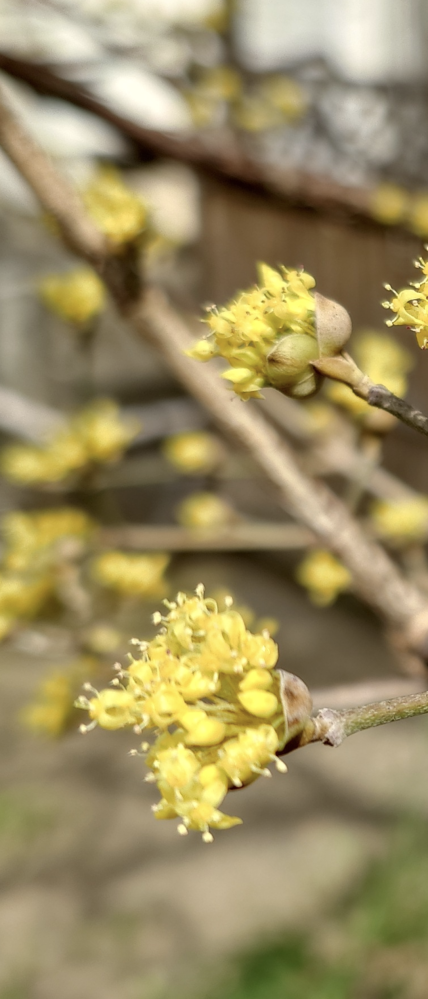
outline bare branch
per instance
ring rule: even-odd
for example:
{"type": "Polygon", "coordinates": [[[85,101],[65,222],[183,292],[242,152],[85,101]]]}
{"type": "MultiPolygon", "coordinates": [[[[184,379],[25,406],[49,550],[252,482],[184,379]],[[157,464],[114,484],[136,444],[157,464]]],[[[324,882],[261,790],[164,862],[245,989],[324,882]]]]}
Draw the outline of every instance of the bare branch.
{"type": "Polygon", "coordinates": [[[62,426],[64,418],[60,412],[39,402],[30,399],[11,389],[4,387],[0,387],[0,429],[4,432],[17,436],[32,443],[39,443],[62,426]]]}
{"type": "Polygon", "coordinates": [[[45,211],[59,222],[63,238],[72,250],[97,267],[106,256],[106,244],[103,236],[94,225],[88,215],[84,212],[82,203],[76,192],[57,171],[53,163],[21,126],[18,120],[8,107],[6,102],[3,98],[0,103],[0,144],[35,193],[45,211]]]}
{"type": "Polygon", "coordinates": [[[0,56],[0,69],[11,76],[24,81],[41,94],[55,96],[90,112],[107,121],[136,143],[145,154],[145,158],[170,157],[200,169],[205,173],[226,182],[231,182],[253,192],[273,197],[277,200],[325,212],[333,210],[360,217],[373,226],[380,226],[372,217],[370,205],[371,193],[369,189],[352,186],[340,185],[330,178],[317,176],[297,169],[284,169],[250,159],[232,138],[230,143],[208,142],[197,135],[178,137],[148,129],[118,114],[93,96],[88,90],[62,77],[47,66],[16,58],[1,51],[0,56]]]}
{"type": "Polygon", "coordinates": [[[292,524],[253,522],[237,522],[227,528],[215,529],[190,529],[172,525],[127,525],[116,528],[104,528],[100,536],[100,543],[109,547],[118,547],[149,551],[233,551],[274,550],[278,551],[303,549],[315,541],[315,535],[305,528],[292,524]]]}
{"type": "MultiPolygon", "coordinates": [[[[314,727],[309,742],[319,741],[334,747],[338,746],[349,736],[358,732],[392,722],[428,713],[428,691],[410,694],[339,711],[328,708],[321,709],[309,725],[307,735],[312,725],[314,727]]],[[[304,745],[305,734],[302,737],[304,745]]]]}
{"type": "Polygon", "coordinates": [[[413,429],[427,436],[428,436],[428,417],[401,398],[396,396],[384,386],[379,384],[374,384],[368,390],[366,401],[372,406],[383,410],[392,415],[413,429]]]}

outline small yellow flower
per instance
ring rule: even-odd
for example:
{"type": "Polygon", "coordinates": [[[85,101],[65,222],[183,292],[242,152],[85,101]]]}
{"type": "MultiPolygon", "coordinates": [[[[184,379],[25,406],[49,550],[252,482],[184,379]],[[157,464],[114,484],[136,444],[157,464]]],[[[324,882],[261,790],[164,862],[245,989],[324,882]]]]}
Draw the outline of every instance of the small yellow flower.
{"type": "Polygon", "coordinates": [[[147,598],[158,597],[165,589],[164,572],[169,562],[169,556],[164,554],[146,554],[128,553],[117,551],[108,551],[92,559],[91,568],[92,575],[95,581],[124,595],[147,598]]]}
{"type": "Polygon", "coordinates": [[[425,542],[428,537],[428,496],[416,496],[408,499],[393,501],[377,501],[372,504],[370,512],[370,519],[377,534],[384,539],[400,545],[418,542],[425,542]]]}
{"type": "Polygon", "coordinates": [[[268,633],[252,634],[238,612],[231,608],[231,598],[224,600],[225,609],[220,611],[214,599],[204,597],[203,587],[198,587],[194,597],[180,592],[174,601],[165,601],[166,613],[154,615],[154,621],[162,627],[152,641],[139,643],[139,656],[120,672],[115,688],[110,687],[90,698],[79,697],[78,705],[89,710],[90,724],[112,729],[133,725],[138,731],[155,729],[159,733],[151,747],[145,741],[142,746],[150,772],[147,779],[156,782],[161,796],[153,814],[159,819],[179,818],[179,833],[198,829],[208,843],[213,838],[210,829],[226,829],[241,822],[239,818],[226,815],[218,810],[229,788],[249,784],[263,773],[287,742],[288,726],[281,697],[279,675],[274,671],[278,650],[268,633]]]}
{"type": "Polygon", "coordinates": [[[371,213],[376,220],[386,225],[396,225],[401,223],[405,220],[409,210],[410,201],[408,192],[397,185],[388,183],[381,183],[371,193],[370,205],[371,213]]]}
{"type": "Polygon", "coordinates": [[[322,550],[312,550],[298,566],[296,577],[298,581],[308,591],[311,601],[320,606],[326,606],[334,602],[338,595],[350,587],[352,580],[351,574],[330,552],[322,550]]]}
{"type": "Polygon", "coordinates": [[[394,314],[394,318],[387,321],[386,326],[406,326],[416,333],[417,342],[421,349],[427,349],[428,345],[428,264],[422,257],[415,261],[415,266],[421,270],[423,277],[422,281],[409,282],[410,286],[397,293],[388,284],[384,287],[393,294],[392,300],[383,302],[383,306],[391,310],[394,314]]]}
{"type": "Polygon", "coordinates": [[[67,322],[77,326],[84,326],[104,309],[106,298],[103,284],[94,271],[88,267],[81,267],[64,274],[56,274],[48,275],[40,282],[39,289],[40,296],[47,307],[67,322]]]}
{"type": "Polygon", "coordinates": [[[98,168],[91,182],[83,192],[84,205],[98,227],[115,247],[119,247],[136,239],[143,233],[147,226],[147,210],[144,202],[125,185],[118,170],[112,166],[103,166],[98,168]]]}
{"type": "Polygon", "coordinates": [[[86,704],[83,705],[88,709],[89,717],[101,727],[110,730],[115,730],[135,724],[135,702],[132,694],[125,690],[109,688],[101,691],[86,704]]]}
{"type": "Polygon", "coordinates": [[[205,473],[213,471],[221,461],[223,454],[221,446],[217,438],[212,434],[202,431],[184,433],[167,438],[164,443],[162,449],[164,455],[170,463],[182,473],[191,475],[199,473],[205,473]]]}
{"type": "Polygon", "coordinates": [[[207,529],[214,528],[221,528],[231,524],[234,518],[234,514],[232,508],[219,496],[213,493],[205,492],[200,492],[192,494],[181,502],[177,510],[177,519],[179,523],[186,527],[207,529]]]}

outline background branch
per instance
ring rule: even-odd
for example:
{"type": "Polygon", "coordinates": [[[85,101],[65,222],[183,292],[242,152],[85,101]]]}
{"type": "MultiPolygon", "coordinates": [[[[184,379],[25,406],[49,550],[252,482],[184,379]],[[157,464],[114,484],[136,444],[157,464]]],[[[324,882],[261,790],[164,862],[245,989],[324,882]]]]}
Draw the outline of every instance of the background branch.
{"type": "Polygon", "coordinates": [[[197,135],[175,136],[145,128],[113,111],[83,87],[61,76],[46,65],[17,58],[0,51],[0,69],[9,75],[28,84],[39,94],[57,97],[94,114],[110,123],[137,145],[145,160],[151,160],[158,157],[169,157],[197,168],[207,174],[253,192],[271,196],[280,201],[325,212],[338,211],[355,216],[376,227],[381,224],[373,219],[370,206],[371,194],[370,189],[337,184],[328,177],[315,176],[300,170],[279,168],[250,159],[231,134],[231,140],[228,144],[204,140],[197,135]]]}

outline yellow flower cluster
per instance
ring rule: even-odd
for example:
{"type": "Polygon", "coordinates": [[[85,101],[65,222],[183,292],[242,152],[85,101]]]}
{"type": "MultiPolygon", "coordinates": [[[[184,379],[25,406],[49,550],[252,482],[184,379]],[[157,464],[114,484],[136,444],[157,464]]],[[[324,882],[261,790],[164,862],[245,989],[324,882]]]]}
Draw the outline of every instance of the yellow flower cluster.
{"type": "Polygon", "coordinates": [[[94,580],[103,586],[111,589],[125,596],[135,596],[148,599],[153,598],[158,598],[165,590],[164,572],[169,562],[169,556],[165,554],[145,554],[129,553],[118,551],[107,551],[93,559],[91,565],[91,573],[94,580]]]}
{"type": "MultiPolygon", "coordinates": [[[[395,394],[401,396],[406,394],[408,383],[407,376],[413,366],[413,361],[408,351],[386,334],[368,330],[356,337],[353,353],[360,368],[376,384],[382,384],[395,394]]],[[[355,419],[363,421],[368,428],[381,432],[389,429],[394,423],[395,418],[386,413],[376,410],[363,400],[356,396],[349,387],[342,383],[328,380],[325,391],[331,401],[347,410],[355,419]]]]}
{"type": "Polygon", "coordinates": [[[38,735],[42,735],[52,738],[58,738],[72,725],[76,718],[75,702],[76,694],[85,677],[92,675],[96,672],[97,660],[89,656],[82,656],[63,670],[56,670],[43,681],[33,701],[26,705],[19,716],[24,726],[38,735]]]}
{"type": "Polygon", "coordinates": [[[386,290],[392,292],[394,296],[392,300],[383,302],[384,307],[392,310],[395,314],[393,319],[387,321],[386,325],[406,326],[416,333],[417,342],[422,349],[428,349],[428,262],[420,258],[415,262],[415,266],[419,268],[424,276],[422,281],[410,282],[410,286],[397,293],[389,285],[385,285],[386,290]]]}
{"type": "Polygon", "coordinates": [[[221,446],[218,440],[213,434],[202,431],[186,432],[168,437],[163,443],[162,452],[169,462],[182,473],[192,475],[198,473],[211,472],[218,466],[223,454],[221,446]]]}
{"type": "MultiPolygon", "coordinates": [[[[229,788],[249,784],[263,773],[287,741],[287,725],[280,697],[279,676],[274,670],[278,655],[278,648],[267,632],[253,634],[246,629],[243,619],[228,602],[227,610],[220,612],[214,599],[204,599],[204,591],[201,585],[192,597],[180,592],[174,602],[164,601],[168,613],[154,615],[154,622],[162,627],[153,641],[137,643],[139,654],[109,688],[98,692],[86,686],[93,696],[82,696],[77,703],[88,710],[91,721],[84,731],[97,725],[112,730],[128,726],[156,730],[157,737],[153,745],[141,744],[151,773],[147,779],[156,783],[162,798],[154,808],[155,818],[179,818],[179,833],[185,833],[190,829],[199,830],[207,842],[213,838],[210,829],[225,829],[239,823],[240,819],[222,813],[219,808],[229,788]]],[[[277,760],[279,770],[286,770],[284,764],[277,760]]]]}
{"type": "Polygon", "coordinates": [[[260,389],[270,384],[276,384],[271,355],[276,344],[281,340],[283,354],[288,355],[282,366],[282,389],[291,395],[302,396],[312,393],[315,382],[313,369],[308,364],[319,355],[315,327],[315,300],[312,291],[316,281],[304,271],[286,270],[277,271],[264,264],[258,264],[260,285],[242,293],[220,310],[212,310],[205,321],[210,329],[210,335],[196,343],[188,352],[189,356],[204,362],[215,356],[223,356],[231,366],[223,375],[237,394],[244,400],[254,397],[260,398],[260,389]]]}
{"type": "Polygon", "coordinates": [[[28,485],[41,483],[58,482],[73,474],[80,474],[94,465],[114,461],[119,457],[139,430],[139,426],[136,421],[124,422],[120,416],[119,409],[115,402],[106,399],[96,401],[69,419],[68,424],[55,433],[45,446],[23,445],[12,445],[3,449],[0,459],[0,468],[4,475],[12,481],[28,485]]]}
{"type": "Polygon", "coordinates": [[[392,501],[377,501],[372,504],[370,512],[371,522],[377,534],[382,538],[400,545],[412,543],[425,542],[428,536],[428,496],[416,496],[407,499],[392,501]]]}
{"type": "Polygon", "coordinates": [[[106,298],[103,284],[93,270],[88,267],[80,267],[64,274],[54,274],[48,275],[40,282],[39,289],[40,296],[47,307],[61,318],[78,327],[84,326],[103,310],[106,298]]]}
{"type": "Polygon", "coordinates": [[[38,511],[31,513],[12,512],[3,517],[2,528],[4,549],[0,573],[0,640],[6,637],[21,620],[31,619],[41,611],[54,592],[56,579],[55,567],[59,558],[65,554],[69,557],[76,554],[76,542],[79,547],[88,540],[93,529],[92,521],[84,514],[72,508],[61,508],[57,510],[38,511]]]}
{"type": "Polygon", "coordinates": [[[351,574],[331,553],[325,550],[312,550],[304,559],[297,568],[296,577],[299,583],[307,590],[312,602],[319,606],[327,606],[334,602],[339,594],[350,587],[352,580],[351,574]]]}
{"type": "Polygon", "coordinates": [[[143,201],[124,184],[119,172],[115,167],[104,165],[97,170],[91,182],[83,193],[82,197],[87,210],[100,230],[105,234],[109,241],[117,247],[133,241],[140,237],[147,226],[147,210],[143,201]]]}
{"type": "Polygon", "coordinates": [[[182,501],[176,510],[178,522],[183,526],[191,528],[212,529],[221,528],[230,525],[234,518],[234,512],[230,505],[219,496],[211,492],[195,492],[182,501]]]}

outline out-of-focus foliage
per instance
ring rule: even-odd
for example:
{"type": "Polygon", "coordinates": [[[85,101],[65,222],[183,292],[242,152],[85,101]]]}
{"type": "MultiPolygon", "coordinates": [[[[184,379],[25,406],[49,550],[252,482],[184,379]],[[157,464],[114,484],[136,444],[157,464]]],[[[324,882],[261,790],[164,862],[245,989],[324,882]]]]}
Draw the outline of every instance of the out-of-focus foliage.
{"type": "Polygon", "coordinates": [[[21,445],[11,445],[4,448],[0,455],[0,465],[2,473],[10,480],[18,483],[29,484],[56,483],[73,475],[85,474],[98,465],[116,461],[139,431],[140,425],[134,420],[125,421],[121,418],[117,404],[113,400],[101,399],[93,402],[69,419],[68,423],[56,433],[45,446],[21,445]]]}
{"type": "Polygon", "coordinates": [[[378,536],[384,540],[402,546],[414,543],[424,543],[428,536],[428,496],[416,496],[408,499],[384,501],[378,500],[371,505],[370,518],[374,529],[378,536]]]}
{"type": "Polygon", "coordinates": [[[39,286],[40,295],[46,306],[73,326],[80,328],[86,325],[104,309],[106,298],[104,286],[94,271],[88,267],[79,267],[62,275],[52,274],[44,277],[39,286]]]}
{"type": "Polygon", "coordinates": [[[231,524],[235,518],[234,512],[230,505],[219,496],[211,492],[195,492],[182,501],[178,507],[176,513],[178,522],[185,527],[196,528],[221,528],[231,524]]]}
{"type": "Polygon", "coordinates": [[[214,471],[221,461],[223,456],[223,451],[219,441],[212,433],[194,431],[171,436],[165,440],[162,450],[165,457],[181,473],[192,475],[200,473],[208,473],[214,471]]]}
{"type": "Polygon", "coordinates": [[[118,551],[107,551],[93,558],[91,566],[91,573],[94,580],[102,586],[106,587],[122,595],[156,599],[163,595],[166,587],[164,573],[169,561],[169,556],[164,554],[145,554],[129,553],[118,551]]]}

